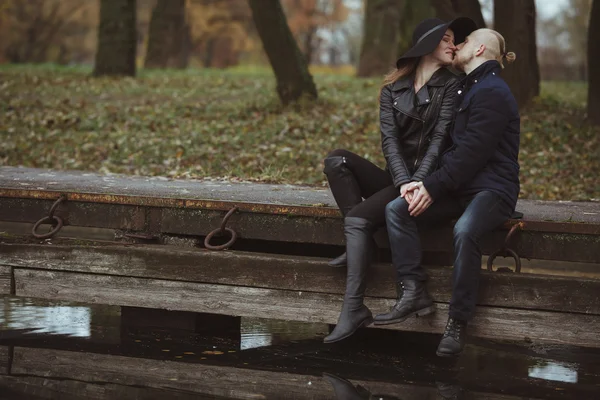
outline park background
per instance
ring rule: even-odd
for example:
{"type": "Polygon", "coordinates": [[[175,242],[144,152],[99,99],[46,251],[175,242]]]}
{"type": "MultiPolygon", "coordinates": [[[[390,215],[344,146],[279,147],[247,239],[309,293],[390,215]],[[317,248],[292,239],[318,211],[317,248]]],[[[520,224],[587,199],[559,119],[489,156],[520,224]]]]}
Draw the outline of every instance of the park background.
{"type": "Polygon", "coordinates": [[[436,16],[448,20],[462,14],[472,17],[479,25],[495,28],[505,36],[508,50],[517,52],[517,61],[502,72],[521,106],[521,198],[559,200],[600,200],[600,0],[180,0],[0,0],[0,165],[4,165],[183,178],[325,185],[321,159],[334,148],[346,148],[384,167],[379,135],[377,95],[384,75],[393,67],[396,57],[410,47],[413,26],[424,18],[436,16]]]}

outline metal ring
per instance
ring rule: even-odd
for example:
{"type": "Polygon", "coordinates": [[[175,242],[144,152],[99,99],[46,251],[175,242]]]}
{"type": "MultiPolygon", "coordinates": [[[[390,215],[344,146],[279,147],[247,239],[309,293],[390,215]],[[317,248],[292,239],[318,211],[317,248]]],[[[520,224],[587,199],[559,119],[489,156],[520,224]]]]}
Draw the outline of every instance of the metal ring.
{"type": "Polygon", "coordinates": [[[504,253],[503,257],[512,256],[515,261],[515,271],[513,272],[520,273],[521,271],[521,261],[519,255],[513,250],[509,248],[498,250],[490,255],[487,262],[487,267],[488,271],[493,272],[493,262],[498,255],[504,253]]]}
{"type": "Polygon", "coordinates": [[[47,216],[41,219],[35,223],[32,229],[32,235],[36,238],[40,239],[44,239],[49,238],[55,235],[63,226],[63,222],[62,218],[55,216],[51,217],[47,216]],[[44,234],[40,234],[36,233],[39,226],[47,223],[51,223],[55,226],[52,230],[44,234]],[[52,223],[53,220],[56,223],[52,223]]]}
{"type": "Polygon", "coordinates": [[[238,209],[237,205],[230,210],[228,211],[224,217],[220,227],[220,232],[223,233],[224,233],[226,229],[225,227],[229,219],[238,209]]]}
{"type": "Polygon", "coordinates": [[[517,222],[519,223],[513,225],[508,233],[505,238],[505,248],[508,248],[509,241],[517,230],[521,230],[524,228],[525,224],[524,222],[517,222]]]}
{"type": "Polygon", "coordinates": [[[215,234],[222,234],[221,228],[217,228],[209,233],[206,237],[204,241],[204,246],[211,250],[223,250],[228,248],[233,245],[237,238],[237,233],[232,229],[228,228],[224,228],[224,230],[230,233],[231,237],[229,241],[224,244],[220,245],[210,245],[210,241],[215,234]]]}
{"type": "Polygon", "coordinates": [[[65,195],[61,195],[54,203],[51,208],[49,213],[49,217],[52,218],[54,217],[54,214],[57,208],[60,204],[61,203],[66,200],[66,196],[65,195]]]}

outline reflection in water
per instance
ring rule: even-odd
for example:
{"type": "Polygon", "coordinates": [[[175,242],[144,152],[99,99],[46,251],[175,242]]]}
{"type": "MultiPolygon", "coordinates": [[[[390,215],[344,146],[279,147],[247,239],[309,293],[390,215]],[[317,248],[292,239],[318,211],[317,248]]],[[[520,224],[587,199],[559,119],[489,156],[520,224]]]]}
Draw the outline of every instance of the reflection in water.
{"type": "Polygon", "coordinates": [[[56,335],[61,335],[86,338],[91,336],[91,311],[89,307],[57,305],[50,304],[42,306],[36,305],[30,299],[14,298],[3,298],[3,306],[0,312],[0,326],[3,329],[30,329],[35,331],[35,333],[46,333],[56,335]]]}
{"type": "Polygon", "coordinates": [[[578,382],[578,377],[577,370],[572,366],[563,363],[553,362],[539,362],[539,364],[529,368],[529,377],[553,381],[576,383],[578,382]]]}
{"type": "Polygon", "coordinates": [[[327,324],[292,322],[294,321],[283,321],[254,318],[242,318],[241,327],[241,350],[263,347],[286,342],[291,341],[310,339],[323,334],[327,329],[327,324]]]}
{"type": "Polygon", "coordinates": [[[93,398],[197,398],[198,394],[217,396],[222,399],[242,398],[351,399],[418,399],[503,398],[575,399],[596,398],[600,380],[597,369],[589,366],[600,364],[600,353],[585,349],[586,359],[542,356],[522,346],[484,342],[470,343],[459,360],[439,360],[432,352],[440,338],[436,335],[416,334],[368,329],[357,333],[353,339],[336,345],[324,345],[321,338],[327,333],[328,325],[243,318],[233,331],[198,331],[198,325],[176,329],[167,324],[144,325],[158,321],[141,318],[140,311],[128,311],[138,325],[133,324],[128,315],[116,307],[41,302],[23,298],[4,298],[0,303],[0,398],[11,390],[15,395],[6,398],[22,399],[24,393],[52,391],[46,398],[55,398],[56,393],[79,393],[80,385],[87,385],[90,392],[105,394],[93,398]],[[23,333],[35,327],[35,334],[23,333]]]}

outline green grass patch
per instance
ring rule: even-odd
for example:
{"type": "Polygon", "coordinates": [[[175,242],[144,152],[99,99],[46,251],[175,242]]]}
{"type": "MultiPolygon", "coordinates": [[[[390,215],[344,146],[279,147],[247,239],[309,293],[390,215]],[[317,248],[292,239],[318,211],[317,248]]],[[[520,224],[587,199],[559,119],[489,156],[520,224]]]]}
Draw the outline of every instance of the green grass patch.
{"type": "MultiPolygon", "coordinates": [[[[90,67],[59,67],[54,65],[26,66],[2,65],[0,69],[0,164],[32,167],[175,177],[212,178],[286,183],[323,185],[322,160],[328,151],[338,148],[349,149],[384,167],[379,138],[377,97],[379,79],[357,79],[342,71],[340,76],[328,70],[314,71],[320,97],[317,103],[281,107],[275,93],[275,83],[272,73],[266,68],[237,68],[230,70],[189,69],[182,71],[141,70],[137,78],[92,78],[90,67]]],[[[590,127],[585,120],[586,85],[579,83],[543,83],[541,96],[522,114],[521,163],[522,198],[583,200],[600,197],[597,175],[600,171],[600,129],[590,127]]]]}

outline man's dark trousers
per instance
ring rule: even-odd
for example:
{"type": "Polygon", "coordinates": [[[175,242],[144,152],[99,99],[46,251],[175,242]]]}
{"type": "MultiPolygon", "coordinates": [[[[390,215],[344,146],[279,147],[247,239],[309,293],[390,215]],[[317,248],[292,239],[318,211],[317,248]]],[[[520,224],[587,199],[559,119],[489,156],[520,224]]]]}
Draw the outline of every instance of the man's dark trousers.
{"type": "Polygon", "coordinates": [[[483,191],[474,195],[459,197],[444,196],[434,202],[427,210],[417,217],[411,217],[408,211],[408,203],[400,197],[386,205],[386,220],[393,262],[397,275],[397,280],[410,279],[424,281],[428,278],[421,264],[422,256],[418,227],[422,227],[442,223],[459,217],[454,229],[454,255],[453,288],[449,317],[467,322],[472,318],[477,299],[481,266],[481,253],[479,242],[483,235],[493,230],[510,218],[513,209],[499,195],[490,191],[483,191]]]}

